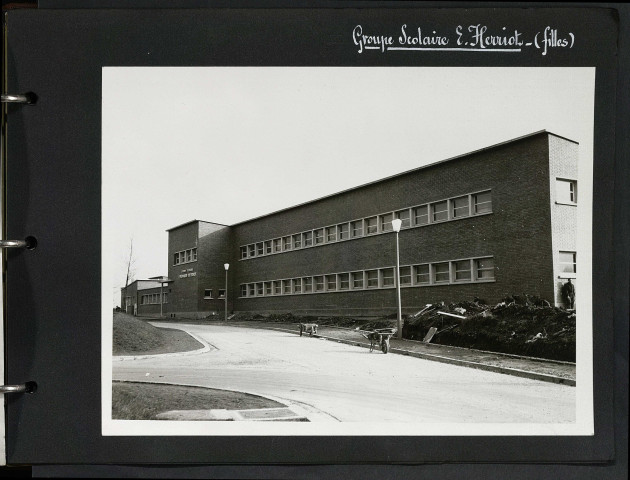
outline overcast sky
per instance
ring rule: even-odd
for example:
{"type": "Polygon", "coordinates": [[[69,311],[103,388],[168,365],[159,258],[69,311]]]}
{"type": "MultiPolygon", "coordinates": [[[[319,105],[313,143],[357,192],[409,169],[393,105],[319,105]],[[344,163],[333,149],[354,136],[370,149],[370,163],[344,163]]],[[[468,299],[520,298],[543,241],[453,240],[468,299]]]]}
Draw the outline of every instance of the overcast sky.
{"type": "Polygon", "coordinates": [[[196,218],[229,225],[411,169],[544,129],[580,142],[580,202],[590,200],[590,190],[581,179],[590,179],[592,147],[594,68],[288,68],[238,67],[200,68],[112,68],[103,68],[103,249],[113,287],[124,286],[126,254],[133,239],[137,279],[167,274],[167,229],[196,218]]]}

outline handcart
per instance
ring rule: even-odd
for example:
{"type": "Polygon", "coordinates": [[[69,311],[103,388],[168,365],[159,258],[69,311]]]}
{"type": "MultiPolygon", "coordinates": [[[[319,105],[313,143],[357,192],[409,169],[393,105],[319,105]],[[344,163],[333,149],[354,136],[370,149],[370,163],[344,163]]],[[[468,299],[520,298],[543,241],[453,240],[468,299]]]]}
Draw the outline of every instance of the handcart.
{"type": "Polygon", "coordinates": [[[397,333],[397,328],[384,328],[382,329],[375,329],[371,331],[366,331],[361,333],[366,339],[370,340],[370,352],[372,352],[377,345],[380,346],[381,351],[385,354],[389,352],[390,346],[390,338],[397,333]]]}
{"type": "Polygon", "coordinates": [[[303,333],[307,333],[311,336],[318,333],[317,332],[318,325],[314,323],[299,323],[300,336],[304,335],[303,334],[303,333]]]}

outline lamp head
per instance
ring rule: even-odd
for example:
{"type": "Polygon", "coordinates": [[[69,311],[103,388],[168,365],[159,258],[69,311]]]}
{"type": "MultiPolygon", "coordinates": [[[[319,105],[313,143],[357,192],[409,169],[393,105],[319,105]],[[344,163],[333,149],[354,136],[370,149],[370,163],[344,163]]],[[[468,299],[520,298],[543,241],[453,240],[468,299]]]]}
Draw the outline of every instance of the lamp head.
{"type": "Polygon", "coordinates": [[[392,222],[392,226],[394,231],[398,233],[400,231],[402,224],[402,220],[400,219],[394,219],[392,222]]]}
{"type": "Polygon", "coordinates": [[[224,267],[226,271],[228,270],[230,265],[227,263],[226,264],[225,262],[224,267]]]}

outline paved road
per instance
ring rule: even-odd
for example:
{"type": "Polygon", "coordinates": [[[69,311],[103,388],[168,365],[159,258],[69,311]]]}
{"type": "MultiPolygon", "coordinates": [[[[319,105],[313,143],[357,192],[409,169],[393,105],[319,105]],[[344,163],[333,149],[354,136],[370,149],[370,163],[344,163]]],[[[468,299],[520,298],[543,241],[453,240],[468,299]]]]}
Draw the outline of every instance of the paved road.
{"type": "Polygon", "coordinates": [[[168,324],[161,325],[190,331],[216,348],[204,354],[183,356],[165,356],[114,363],[113,379],[118,380],[156,381],[237,390],[310,406],[326,414],[317,418],[343,421],[363,421],[367,418],[401,422],[542,423],[575,422],[575,388],[392,354],[371,353],[366,349],[313,338],[275,331],[223,326],[168,324]]]}

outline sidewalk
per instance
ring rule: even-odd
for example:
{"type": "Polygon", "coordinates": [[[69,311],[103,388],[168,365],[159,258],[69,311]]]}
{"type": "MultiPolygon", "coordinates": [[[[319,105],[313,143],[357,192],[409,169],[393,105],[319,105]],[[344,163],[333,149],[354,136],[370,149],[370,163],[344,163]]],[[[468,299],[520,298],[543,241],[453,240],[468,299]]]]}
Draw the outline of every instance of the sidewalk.
{"type": "MultiPolygon", "coordinates": [[[[451,346],[427,343],[412,340],[392,338],[390,344],[390,354],[402,354],[439,362],[447,363],[549,382],[575,386],[576,374],[576,367],[575,363],[483,351],[451,346]]],[[[340,327],[320,326],[315,337],[368,348],[370,343],[363,337],[359,331],[340,327]]],[[[243,322],[227,323],[236,326],[273,329],[299,334],[299,327],[294,324],[247,321],[243,322]]],[[[373,353],[377,355],[384,355],[376,348],[373,353]]]]}

